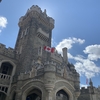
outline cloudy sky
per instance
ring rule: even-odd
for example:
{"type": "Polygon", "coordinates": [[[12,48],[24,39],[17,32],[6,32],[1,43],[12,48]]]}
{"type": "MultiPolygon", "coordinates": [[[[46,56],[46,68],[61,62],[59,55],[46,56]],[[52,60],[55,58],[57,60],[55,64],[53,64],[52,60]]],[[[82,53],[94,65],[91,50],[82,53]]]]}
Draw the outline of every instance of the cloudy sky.
{"type": "Polygon", "coordinates": [[[69,62],[74,64],[76,69],[80,74],[81,85],[86,85],[86,81],[87,77],[89,79],[91,78],[93,80],[94,86],[96,86],[100,85],[100,0],[53,0],[6,0],[2,0],[2,2],[0,4],[0,42],[6,45],[6,47],[10,47],[14,48],[19,28],[18,25],[19,18],[25,14],[28,8],[29,8],[33,5],[37,5],[44,11],[45,8],[49,17],[50,15],[55,21],[55,27],[52,32],[52,46],[56,47],[59,53],[62,53],[62,49],[63,47],[67,47],[68,49],[68,54],[69,62]]]}

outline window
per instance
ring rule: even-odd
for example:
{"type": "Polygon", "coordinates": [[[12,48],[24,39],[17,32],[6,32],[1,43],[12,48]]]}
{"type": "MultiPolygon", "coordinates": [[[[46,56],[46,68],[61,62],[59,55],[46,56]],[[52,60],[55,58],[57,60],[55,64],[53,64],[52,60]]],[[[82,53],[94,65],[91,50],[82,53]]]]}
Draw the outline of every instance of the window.
{"type": "Polygon", "coordinates": [[[12,100],[15,100],[16,94],[15,92],[14,92],[12,100]]]}
{"type": "MultiPolygon", "coordinates": [[[[0,73],[10,75],[12,74],[13,67],[9,62],[5,62],[1,64],[0,73]]],[[[3,77],[2,75],[1,77],[3,77]]],[[[4,76],[4,78],[5,78],[5,77],[4,76]]]]}
{"type": "Polygon", "coordinates": [[[25,33],[26,36],[28,32],[28,28],[26,28],[25,33]]]}
{"type": "Polygon", "coordinates": [[[26,100],[41,100],[42,98],[42,92],[38,89],[34,89],[30,91],[26,98],[26,100]]]}
{"type": "Polygon", "coordinates": [[[24,33],[22,31],[21,36],[22,39],[24,33]]]}
{"type": "Polygon", "coordinates": [[[38,50],[38,55],[42,55],[42,47],[39,47],[38,50]]]}
{"type": "Polygon", "coordinates": [[[20,46],[20,49],[19,54],[23,53],[22,52],[22,46],[20,46]]]}
{"type": "Polygon", "coordinates": [[[3,74],[7,74],[8,70],[8,66],[3,66],[2,72],[3,74]]]}
{"type": "Polygon", "coordinates": [[[57,92],[56,96],[56,100],[60,99],[61,100],[69,100],[69,96],[68,95],[64,90],[61,90],[57,92]]]}

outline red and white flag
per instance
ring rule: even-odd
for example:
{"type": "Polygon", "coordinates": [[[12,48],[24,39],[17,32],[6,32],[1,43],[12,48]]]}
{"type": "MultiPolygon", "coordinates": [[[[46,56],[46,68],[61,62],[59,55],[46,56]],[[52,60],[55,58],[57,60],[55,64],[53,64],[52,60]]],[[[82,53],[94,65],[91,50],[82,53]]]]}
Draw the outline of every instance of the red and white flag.
{"type": "Polygon", "coordinates": [[[56,48],[52,48],[50,47],[46,46],[45,45],[44,50],[48,52],[54,53],[55,49],[56,48]]]}

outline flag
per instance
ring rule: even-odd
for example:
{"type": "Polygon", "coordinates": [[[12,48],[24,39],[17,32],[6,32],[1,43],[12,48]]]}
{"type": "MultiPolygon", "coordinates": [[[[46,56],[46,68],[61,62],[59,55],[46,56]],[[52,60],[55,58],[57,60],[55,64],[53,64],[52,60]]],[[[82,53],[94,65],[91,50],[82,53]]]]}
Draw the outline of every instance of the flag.
{"type": "Polygon", "coordinates": [[[56,48],[52,48],[48,46],[46,46],[45,45],[44,50],[48,52],[54,53],[55,49],[56,48]]]}
{"type": "Polygon", "coordinates": [[[86,84],[88,84],[88,79],[86,77],[86,84]]]}

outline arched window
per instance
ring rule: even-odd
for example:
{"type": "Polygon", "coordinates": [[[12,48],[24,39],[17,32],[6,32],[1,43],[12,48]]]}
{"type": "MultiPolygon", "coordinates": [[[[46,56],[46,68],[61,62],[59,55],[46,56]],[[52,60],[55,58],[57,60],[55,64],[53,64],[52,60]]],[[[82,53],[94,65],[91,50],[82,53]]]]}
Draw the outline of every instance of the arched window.
{"type": "Polygon", "coordinates": [[[6,96],[4,93],[0,92],[0,100],[5,100],[6,96]]]}
{"type": "Polygon", "coordinates": [[[69,96],[68,95],[64,90],[61,90],[57,92],[56,96],[56,100],[69,100],[69,96]]]}
{"type": "Polygon", "coordinates": [[[28,94],[26,98],[26,100],[42,100],[42,93],[39,89],[35,88],[36,89],[31,90],[28,94]]]}
{"type": "Polygon", "coordinates": [[[12,100],[15,100],[16,95],[16,91],[15,93],[14,91],[12,100]]]}
{"type": "Polygon", "coordinates": [[[0,73],[10,75],[12,74],[13,66],[8,62],[4,62],[1,64],[0,73]]]}

